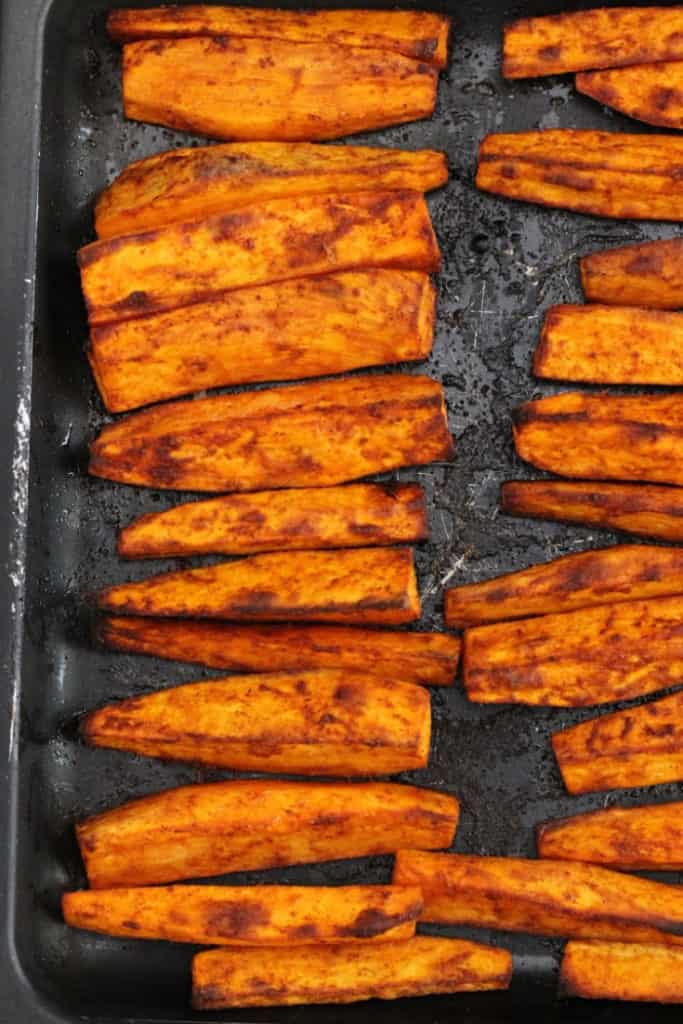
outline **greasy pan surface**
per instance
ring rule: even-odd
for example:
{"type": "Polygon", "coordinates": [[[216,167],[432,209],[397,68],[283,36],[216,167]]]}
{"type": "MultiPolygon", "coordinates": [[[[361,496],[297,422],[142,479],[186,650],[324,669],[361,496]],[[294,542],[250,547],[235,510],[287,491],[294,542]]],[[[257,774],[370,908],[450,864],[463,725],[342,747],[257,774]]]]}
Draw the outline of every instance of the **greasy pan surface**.
{"type": "MultiPolygon", "coordinates": [[[[83,595],[99,586],[146,576],[149,566],[118,561],[114,532],[136,515],[170,506],[176,496],[107,483],[86,475],[86,444],[106,420],[84,354],[86,327],[74,251],[90,239],[94,195],[130,160],[188,142],[184,135],[121,119],[118,50],[104,37],[105,0],[2,0],[0,91],[5,136],[0,159],[4,230],[0,266],[3,334],[0,462],[7,481],[14,461],[15,485],[0,512],[8,571],[0,580],[5,692],[2,833],[7,918],[0,953],[0,1020],[188,1020],[190,948],[110,939],[66,929],[59,915],[60,891],[85,883],[73,836],[73,822],[123,801],[183,783],[227,775],[81,746],[73,723],[77,715],[102,704],[201,676],[198,668],[94,650],[83,595]]],[[[363,141],[447,150],[452,168],[451,183],[428,199],[445,258],[439,282],[439,321],[434,354],[423,370],[443,380],[458,451],[455,463],[395,475],[426,486],[433,538],[418,551],[425,629],[440,626],[443,585],[468,582],[617,539],[604,532],[497,516],[498,485],[505,479],[535,476],[513,454],[509,413],[522,400],[562,389],[532,381],[529,366],[546,306],[580,299],[575,256],[600,247],[673,235],[673,226],[607,222],[478,195],[472,185],[477,145],[486,132],[560,126],[648,131],[574,93],[571,78],[504,83],[499,74],[500,26],[510,17],[576,7],[575,2],[434,3],[457,21],[451,69],[442,77],[434,120],[367,135],[363,141]]],[[[549,746],[551,733],[594,712],[469,705],[458,687],[433,691],[434,739],[430,767],[404,778],[458,794],[464,807],[455,849],[472,853],[531,855],[536,822],[602,806],[606,795],[566,796],[549,746]]],[[[680,1010],[554,1002],[559,942],[485,932],[477,937],[502,943],[515,953],[515,978],[510,992],[375,1004],[371,1012],[377,1021],[514,1021],[537,1011],[543,1020],[674,1021],[680,1010]]],[[[229,880],[327,884],[389,881],[390,857],[346,862],[233,877],[229,880]]],[[[202,1019],[357,1023],[367,1019],[367,1005],[209,1014],[202,1019]]],[[[648,800],[682,799],[683,787],[670,785],[647,791],[648,800]]],[[[632,789],[617,798],[627,806],[644,799],[644,793],[632,789]]]]}

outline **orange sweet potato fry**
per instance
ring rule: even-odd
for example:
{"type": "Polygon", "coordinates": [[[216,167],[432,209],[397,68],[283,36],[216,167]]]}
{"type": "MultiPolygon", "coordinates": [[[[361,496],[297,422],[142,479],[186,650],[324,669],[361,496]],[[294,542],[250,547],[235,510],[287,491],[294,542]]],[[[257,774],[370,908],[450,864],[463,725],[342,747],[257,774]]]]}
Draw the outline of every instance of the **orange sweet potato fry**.
{"type": "Polygon", "coordinates": [[[652,944],[571,941],[566,945],[560,970],[560,995],[565,997],[670,1003],[683,1003],[683,950],[652,944]]]}
{"type": "Polygon", "coordinates": [[[625,246],[590,254],[579,260],[582,286],[587,301],[607,304],[666,309],[677,309],[683,307],[683,239],[675,238],[625,246]]]}
{"type": "Polygon", "coordinates": [[[675,596],[602,605],[566,613],[476,627],[465,631],[463,650],[464,683],[469,699],[485,703],[520,703],[533,705],[582,707],[630,699],[683,683],[683,637],[680,632],[683,596],[675,596]]]}
{"type": "Polygon", "coordinates": [[[683,127],[683,64],[678,61],[640,64],[625,68],[601,70],[581,73],[576,75],[576,87],[578,91],[637,120],[660,127],[679,129],[683,127]]]}
{"type": "Polygon", "coordinates": [[[412,849],[397,852],[393,877],[394,884],[419,886],[423,892],[424,906],[420,921],[485,927],[543,935],[650,942],[683,947],[683,891],[678,887],[618,873],[599,866],[565,861],[425,853],[412,849]]]}
{"type": "Polygon", "coordinates": [[[683,690],[672,695],[649,703],[583,722],[553,735],[552,744],[566,788],[572,795],[602,790],[683,781],[683,690]]]}
{"type": "Polygon", "coordinates": [[[92,889],[147,885],[235,872],[393,852],[407,842],[418,848],[445,848],[452,843],[460,811],[458,801],[451,796],[400,784],[384,783],[327,783],[253,779],[187,786],[140,799],[93,817],[77,826],[77,838],[92,889]]]}

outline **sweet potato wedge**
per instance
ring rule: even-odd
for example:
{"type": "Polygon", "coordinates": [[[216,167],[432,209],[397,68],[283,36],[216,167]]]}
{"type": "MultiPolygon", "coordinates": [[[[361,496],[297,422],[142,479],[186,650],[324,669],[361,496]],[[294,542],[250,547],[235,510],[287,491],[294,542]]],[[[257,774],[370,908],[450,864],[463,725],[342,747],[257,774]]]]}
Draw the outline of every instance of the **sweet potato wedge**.
{"type": "Polygon", "coordinates": [[[104,428],[91,447],[89,473],[121,482],[170,489],[216,492],[327,486],[402,467],[453,458],[453,442],[448,430],[443,387],[428,377],[397,374],[364,376],[225,395],[192,401],[170,403],[134,414],[104,428]]]}
{"type": "Polygon", "coordinates": [[[93,598],[100,609],[119,613],[182,618],[214,618],[245,622],[295,620],[357,624],[396,625],[418,620],[421,610],[412,550],[408,548],[360,548],[343,550],[268,553],[206,567],[161,574],[139,582],[116,585],[98,592],[93,598]]]}
{"type": "Polygon", "coordinates": [[[585,938],[615,939],[683,946],[683,890],[678,887],[618,873],[599,866],[565,861],[427,853],[401,849],[396,855],[393,884],[416,886],[422,889],[424,905],[420,921],[485,927],[543,935],[585,938]]]}
{"type": "Polygon", "coordinates": [[[533,358],[533,373],[541,378],[611,384],[683,385],[683,313],[632,307],[613,307],[606,305],[558,305],[550,308],[546,314],[539,342],[533,358]]]}
{"type": "Polygon", "coordinates": [[[129,164],[100,196],[95,207],[95,230],[100,239],[141,232],[174,223],[200,220],[271,199],[314,194],[345,193],[368,190],[425,192],[444,184],[449,176],[445,154],[429,150],[413,151],[363,146],[327,146],[303,143],[252,142],[170,150],[129,164]]]}
{"type": "Polygon", "coordinates": [[[230,213],[187,224],[176,224],[134,235],[94,242],[78,251],[81,281],[91,326],[138,317],[210,300],[235,289],[356,268],[390,267],[431,273],[439,268],[440,256],[424,197],[420,193],[396,191],[304,196],[272,200],[230,213]]]}
{"type": "Polygon", "coordinates": [[[576,87],[578,91],[637,120],[660,127],[679,129],[683,127],[683,63],[677,61],[640,64],[631,67],[584,72],[576,75],[576,87]]]}
{"type": "Polygon", "coordinates": [[[205,388],[319,376],[357,368],[426,358],[431,350],[435,321],[435,291],[427,274],[407,271],[371,269],[284,281],[228,292],[210,301],[129,320],[101,325],[91,329],[88,357],[107,410],[119,412],[205,388]]]}
{"type": "Polygon", "coordinates": [[[147,885],[248,870],[393,852],[406,842],[421,848],[445,848],[452,843],[459,815],[459,802],[451,796],[410,786],[388,783],[326,783],[273,780],[242,780],[181,787],[137,800],[86,820],[75,828],[91,888],[96,889],[147,885]]]}
{"type": "Polygon", "coordinates": [[[564,556],[548,562],[486,581],[453,588],[445,592],[445,619],[448,626],[458,628],[485,623],[567,611],[613,602],[683,593],[683,550],[645,545],[617,545],[609,548],[592,550],[564,556]]]}
{"type": "Polygon", "coordinates": [[[295,42],[224,35],[146,40],[123,45],[123,100],[125,117],[229,141],[311,141],[333,139],[360,132],[430,117],[435,109],[438,81],[438,68],[389,51],[342,46],[325,42],[295,42]]]}
{"type": "Polygon", "coordinates": [[[633,698],[683,683],[683,636],[679,627],[683,610],[683,595],[602,605],[565,613],[471,628],[465,632],[463,648],[464,685],[470,700],[486,703],[520,703],[533,705],[578,707],[604,704],[633,698]]]}
{"type": "Polygon", "coordinates": [[[587,301],[607,304],[666,309],[677,309],[683,307],[683,239],[675,238],[625,246],[589,254],[580,260],[581,283],[587,301]]]}
{"type": "Polygon", "coordinates": [[[553,735],[552,744],[566,788],[572,795],[602,790],[683,781],[683,690],[672,695],[649,703],[583,722],[553,735]]]}
{"type": "Polygon", "coordinates": [[[391,774],[425,767],[428,761],[431,730],[430,696],[421,686],[338,669],[327,669],[308,672],[236,676],[176,686],[109,705],[88,714],[81,721],[81,736],[88,744],[172,760],[180,760],[241,771],[348,777],[391,774]]]}
{"type": "Polygon", "coordinates": [[[560,995],[566,997],[671,1003],[683,1003],[683,950],[652,944],[591,942],[571,941],[565,947],[560,973],[560,995]]]}
{"type": "Polygon", "coordinates": [[[349,943],[404,940],[412,937],[422,904],[420,889],[383,885],[357,885],[332,887],[284,885],[232,886],[180,885],[163,887],[144,887],[66,892],[62,899],[63,918],[71,927],[124,938],[159,939],[192,944],[285,947],[325,943],[349,943]]]}
{"type": "Polygon", "coordinates": [[[683,8],[659,6],[585,10],[517,20],[505,28],[503,48],[503,75],[508,78],[525,78],[598,68],[609,68],[649,62],[683,59],[683,8]]]}
{"type": "Polygon", "coordinates": [[[313,42],[375,49],[398,53],[441,68],[446,66],[450,21],[448,17],[428,11],[358,10],[289,10],[227,6],[185,5],[157,7],[148,9],[115,9],[108,13],[107,30],[113,40],[124,43],[142,39],[158,39],[197,36],[226,36],[282,40],[292,42],[313,42]]]}
{"type": "Polygon", "coordinates": [[[568,392],[523,404],[513,417],[513,433],[518,454],[533,465],[568,477],[646,481],[661,483],[683,484],[683,453],[679,442],[683,427],[683,398],[678,394],[624,396],[568,392]]]}
{"type": "Polygon", "coordinates": [[[213,668],[239,672],[267,672],[341,668],[426,685],[452,685],[458,664],[461,642],[459,637],[446,633],[378,630],[338,626],[294,625],[242,625],[203,621],[106,616],[97,623],[95,633],[98,641],[108,647],[117,650],[200,664],[213,668]]]}
{"type": "Polygon", "coordinates": [[[192,965],[194,1009],[207,1010],[234,1007],[353,1002],[372,998],[389,999],[438,993],[507,989],[512,973],[511,955],[505,950],[459,939],[418,936],[408,941],[381,944],[381,956],[374,944],[295,948],[272,951],[264,961],[263,951],[256,949],[206,951],[195,956],[192,965]]]}
{"type": "Polygon", "coordinates": [[[624,870],[683,870],[683,802],[668,803],[630,807],[610,807],[562,819],[558,819],[541,824],[536,832],[539,857],[593,863],[624,870]]]}
{"type": "Polygon", "coordinates": [[[678,169],[683,159],[683,139],[666,135],[635,135],[626,133],[554,129],[545,131],[493,134],[486,137],[480,147],[476,183],[480,189],[511,198],[603,217],[675,221],[683,219],[683,186],[678,169]]]}

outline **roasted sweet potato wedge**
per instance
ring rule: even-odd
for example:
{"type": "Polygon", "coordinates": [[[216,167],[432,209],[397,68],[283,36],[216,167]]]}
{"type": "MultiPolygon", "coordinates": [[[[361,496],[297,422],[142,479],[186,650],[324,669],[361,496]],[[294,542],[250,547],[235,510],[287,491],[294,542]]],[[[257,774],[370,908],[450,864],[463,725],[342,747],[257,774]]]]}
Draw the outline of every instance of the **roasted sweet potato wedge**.
{"type": "Polygon", "coordinates": [[[590,942],[572,941],[566,944],[560,971],[560,994],[565,997],[670,1003],[683,1003],[683,950],[653,944],[590,942]]]}
{"type": "Polygon", "coordinates": [[[242,625],[203,621],[107,616],[100,619],[96,627],[96,636],[100,643],[117,650],[200,664],[215,668],[238,672],[267,672],[341,668],[426,685],[452,685],[458,664],[461,642],[459,637],[446,633],[393,631],[337,626],[293,625],[242,625]]]}
{"type": "Polygon", "coordinates": [[[88,357],[104,403],[109,412],[120,412],[207,388],[265,381],[296,380],[376,365],[426,359],[431,350],[435,321],[435,292],[428,275],[416,272],[372,269],[285,281],[226,293],[213,300],[152,315],[91,328],[88,357]]]}
{"type": "Polygon", "coordinates": [[[399,784],[383,783],[345,784],[252,779],[181,787],[132,802],[89,819],[75,829],[91,887],[95,889],[148,885],[233,872],[393,852],[407,842],[418,848],[445,848],[452,843],[459,815],[459,802],[449,795],[399,784]]]}
{"type": "Polygon", "coordinates": [[[512,973],[511,955],[505,950],[459,939],[418,936],[408,941],[381,944],[381,956],[373,944],[295,948],[272,951],[265,960],[261,949],[217,950],[196,954],[192,965],[194,1009],[326,1003],[347,1003],[374,998],[387,999],[449,992],[507,989],[512,973]]]}
{"type": "Polygon", "coordinates": [[[476,184],[480,189],[511,198],[603,217],[654,220],[683,220],[683,186],[678,168],[683,160],[683,139],[667,135],[636,135],[624,133],[554,129],[545,131],[494,134],[487,136],[480,147],[476,184]]]}
{"type": "Polygon", "coordinates": [[[683,239],[676,238],[630,245],[590,254],[579,260],[582,286],[587,301],[615,305],[636,306],[665,309],[677,309],[683,306],[683,239]]]}
{"type": "Polygon", "coordinates": [[[679,887],[622,874],[594,865],[563,861],[425,853],[412,850],[402,850],[397,853],[393,875],[394,884],[416,886],[422,889],[424,906],[420,919],[427,922],[476,926],[554,936],[613,939],[683,946],[683,890],[679,887]]]}
{"type": "Polygon", "coordinates": [[[453,443],[448,429],[443,387],[428,377],[397,374],[362,376],[166,404],[132,415],[104,428],[91,446],[90,473],[120,482],[170,489],[216,492],[326,486],[397,468],[453,458],[453,443]]]}
{"type": "Polygon", "coordinates": [[[679,129],[683,127],[683,62],[677,61],[640,64],[630,67],[579,73],[576,77],[576,87],[578,91],[637,120],[660,127],[679,129]]]}
{"type": "Polygon", "coordinates": [[[683,489],[657,485],[540,480],[536,481],[508,481],[501,487],[501,510],[511,515],[563,521],[621,530],[674,542],[683,540],[683,489]]]}
{"type": "Polygon", "coordinates": [[[391,774],[425,767],[428,761],[431,729],[430,696],[421,686],[338,669],[228,677],[176,686],[109,705],[87,715],[81,722],[81,735],[89,744],[172,760],[178,760],[242,771],[345,777],[391,774]]]}
{"type": "Polygon", "coordinates": [[[424,11],[362,10],[289,10],[227,6],[185,5],[157,7],[148,9],[116,9],[109,12],[106,26],[110,37],[119,42],[197,36],[226,36],[282,40],[292,42],[313,42],[375,49],[398,53],[440,67],[446,66],[450,19],[434,12],[424,11]]]}
{"type": "Polygon", "coordinates": [[[176,224],[138,234],[95,242],[78,251],[82,286],[91,326],[134,318],[213,299],[235,289],[356,268],[389,267],[431,273],[439,268],[440,256],[424,197],[416,192],[396,191],[304,196],[272,200],[234,212],[186,224],[176,224]]]}
{"type": "Polygon", "coordinates": [[[683,781],[683,690],[668,697],[587,721],[553,735],[552,744],[566,788],[572,795],[608,789],[683,781]]]}
{"type": "Polygon", "coordinates": [[[545,823],[538,827],[537,840],[539,857],[593,863],[624,870],[683,870],[683,802],[668,803],[630,807],[611,807],[545,823]]]}
{"type": "Polygon", "coordinates": [[[139,582],[113,586],[98,592],[93,598],[98,608],[118,613],[183,618],[215,618],[236,621],[262,621],[295,620],[360,624],[396,625],[414,621],[420,617],[420,602],[412,550],[408,548],[362,548],[346,550],[270,553],[206,567],[161,574],[139,582]]]}
{"type": "Polygon", "coordinates": [[[612,9],[602,8],[520,19],[505,28],[503,50],[503,75],[508,78],[524,78],[597,68],[610,68],[652,61],[683,60],[683,10],[679,7],[621,7],[612,9]]]}
{"type": "Polygon", "coordinates": [[[566,613],[472,628],[465,632],[463,650],[464,683],[469,699],[485,703],[518,703],[548,706],[590,706],[630,699],[683,683],[683,637],[680,626],[683,609],[683,595],[602,605],[566,613]]]}
{"type": "Polygon", "coordinates": [[[175,223],[200,220],[271,199],[314,194],[345,193],[368,190],[425,192],[444,184],[449,176],[445,154],[428,150],[414,151],[362,146],[329,146],[302,143],[252,142],[170,150],[129,164],[100,196],[95,207],[95,230],[100,239],[137,233],[175,223]]]}
{"type": "Polygon", "coordinates": [[[286,947],[324,943],[344,943],[405,940],[412,937],[422,905],[420,889],[383,885],[357,885],[332,887],[284,885],[232,886],[180,885],[163,887],[144,887],[68,892],[62,897],[62,911],[66,924],[84,930],[127,938],[158,939],[195,944],[286,947]]]}
{"type": "Polygon", "coordinates": [[[683,397],[678,394],[624,396],[568,392],[524,404],[516,411],[513,421],[513,433],[518,454],[532,465],[570,477],[625,480],[640,480],[661,483],[683,484],[683,455],[679,438],[683,427],[683,397]]]}
{"type": "Polygon", "coordinates": [[[222,35],[146,40],[123,45],[123,97],[125,117],[226,140],[311,141],[333,139],[360,132],[431,117],[435,107],[438,82],[438,68],[389,51],[336,45],[328,42],[298,42],[222,35]]]}
{"type": "Polygon", "coordinates": [[[683,550],[645,545],[617,545],[610,548],[591,550],[561,557],[552,561],[479,583],[461,586],[445,591],[445,619],[448,626],[458,628],[484,623],[566,611],[612,602],[683,593],[683,550]]]}

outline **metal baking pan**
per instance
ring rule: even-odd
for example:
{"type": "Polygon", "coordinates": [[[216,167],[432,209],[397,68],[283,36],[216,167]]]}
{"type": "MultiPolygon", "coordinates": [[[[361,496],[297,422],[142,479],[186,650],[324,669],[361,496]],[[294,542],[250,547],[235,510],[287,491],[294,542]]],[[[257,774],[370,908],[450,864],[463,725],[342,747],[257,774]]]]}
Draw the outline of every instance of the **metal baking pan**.
{"type": "MultiPolygon", "coordinates": [[[[150,567],[120,564],[115,555],[115,530],[134,515],[170,505],[175,496],[92,480],[85,472],[87,443],[105,419],[85,358],[86,324],[74,254],[90,237],[94,195],[130,160],[187,142],[186,136],[122,119],[118,51],[106,38],[103,19],[109,0],[3,0],[0,4],[1,238],[0,465],[7,496],[0,510],[5,571],[0,580],[0,603],[4,697],[1,822],[3,877],[0,965],[0,1021],[181,1021],[201,1019],[188,1009],[190,948],[149,942],[128,942],[67,930],[60,918],[61,890],[85,884],[73,834],[74,821],[132,798],[217,774],[80,745],[73,721],[85,708],[199,676],[197,668],[104,652],[93,648],[84,594],[101,584],[146,575],[150,567]]],[[[575,255],[617,243],[669,236],[676,226],[610,222],[495,199],[475,192],[472,181],[478,143],[487,131],[566,126],[648,131],[574,93],[570,78],[505,83],[498,72],[502,23],[512,17],[578,6],[559,2],[503,3],[441,2],[456,20],[451,68],[443,77],[434,119],[377,133],[369,140],[394,146],[443,148],[450,155],[452,181],[429,200],[444,256],[436,346],[426,370],[444,381],[458,454],[454,464],[398,474],[423,483],[429,496],[432,538],[418,551],[425,627],[439,626],[443,584],[475,580],[617,539],[611,534],[497,516],[499,482],[532,474],[513,454],[509,413],[519,402],[554,388],[534,382],[528,371],[543,309],[552,302],[580,300],[575,255]]],[[[566,796],[549,745],[550,732],[591,713],[472,705],[457,687],[433,693],[434,743],[429,768],[404,778],[458,794],[464,807],[455,849],[486,854],[532,855],[534,825],[544,819],[600,806],[615,796],[566,796]]],[[[680,1009],[555,1001],[559,941],[485,931],[480,937],[502,943],[516,954],[511,992],[376,1003],[371,1011],[377,1022],[514,1021],[537,1014],[545,1021],[680,1021],[680,1009]]],[[[378,882],[389,879],[390,857],[374,858],[237,876],[236,881],[278,880],[303,883],[378,882]]],[[[368,1005],[204,1014],[207,1020],[357,1023],[367,1019],[368,1005]]],[[[682,786],[625,792],[623,803],[683,797],[682,786]]]]}

